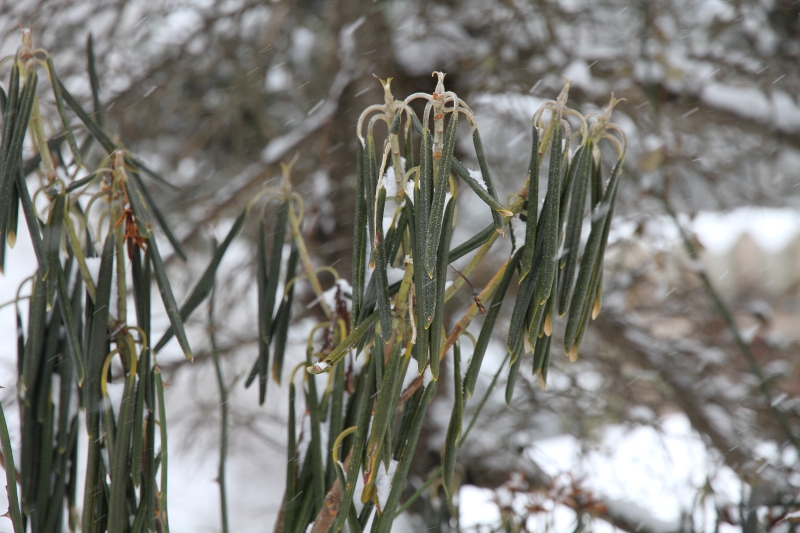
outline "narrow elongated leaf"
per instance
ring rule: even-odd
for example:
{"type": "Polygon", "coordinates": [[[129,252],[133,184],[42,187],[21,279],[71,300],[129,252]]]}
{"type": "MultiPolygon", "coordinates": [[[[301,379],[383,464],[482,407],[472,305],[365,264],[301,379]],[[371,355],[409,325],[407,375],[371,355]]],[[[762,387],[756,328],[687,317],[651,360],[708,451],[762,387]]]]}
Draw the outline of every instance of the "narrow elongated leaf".
{"type": "MultiPolygon", "coordinates": [[[[567,208],[571,198],[573,189],[576,180],[582,175],[583,167],[586,161],[587,154],[591,152],[588,140],[586,144],[580,145],[576,151],[571,161],[565,159],[562,163],[562,173],[566,172],[561,187],[561,194],[559,212],[559,229],[563,228],[567,213],[567,208]]],[[[567,157],[569,151],[567,147],[563,156],[567,157]]]]}
{"type": "MultiPolygon", "coordinates": [[[[18,189],[15,182],[12,182],[10,189],[11,196],[8,202],[8,208],[6,225],[6,242],[10,248],[13,248],[16,242],[17,231],[18,227],[19,209],[19,196],[18,189]]],[[[0,246],[3,254],[5,250],[5,246],[0,246]]],[[[4,260],[0,260],[0,267],[4,264],[4,260]]]]}
{"type": "Polygon", "coordinates": [[[158,399],[159,419],[161,447],[160,453],[161,461],[161,484],[159,488],[159,508],[160,510],[158,518],[161,524],[162,532],[169,533],[168,510],[167,502],[168,488],[168,436],[166,412],[166,408],[164,400],[163,383],[160,369],[156,369],[154,373],[156,395],[158,399]]]}
{"type": "MultiPolygon", "coordinates": [[[[322,419],[321,410],[318,400],[316,385],[316,377],[312,375],[306,375],[307,382],[306,399],[306,409],[309,414],[311,429],[311,436],[305,461],[311,464],[311,485],[312,493],[308,499],[314,499],[311,508],[311,515],[315,514],[322,506],[325,493],[325,470],[323,464],[322,436],[320,426],[322,419]]],[[[311,365],[312,354],[310,348],[307,352],[306,363],[311,365]]]]}
{"type": "Polygon", "coordinates": [[[266,374],[268,365],[269,351],[267,324],[267,316],[268,312],[266,308],[267,297],[266,293],[268,280],[268,265],[265,220],[259,219],[258,225],[256,261],[257,265],[256,278],[258,309],[258,354],[255,362],[245,382],[245,388],[249,388],[256,378],[259,377],[259,406],[264,404],[266,393],[266,374]]]}
{"type": "Polygon", "coordinates": [[[453,484],[457,453],[462,427],[463,410],[464,406],[461,372],[461,353],[460,344],[457,340],[453,346],[454,398],[454,405],[446,435],[445,446],[442,459],[443,469],[443,485],[448,498],[452,499],[454,492],[454,488],[453,484]]]}
{"type": "Polygon", "coordinates": [[[612,175],[602,200],[592,214],[593,222],[589,237],[582,258],[573,296],[570,306],[564,337],[565,352],[573,359],[577,356],[577,345],[576,340],[581,329],[585,328],[598,285],[592,281],[599,278],[594,275],[597,265],[602,271],[602,253],[604,249],[614,205],[622,162],[618,162],[612,171],[612,175]]]}
{"type": "Polygon", "coordinates": [[[0,443],[2,447],[6,476],[6,485],[9,503],[9,507],[8,512],[11,519],[14,533],[25,533],[19,499],[17,490],[16,469],[13,457],[13,452],[7,425],[2,405],[0,403],[0,443]]]}
{"type": "Polygon", "coordinates": [[[52,86],[58,113],[62,123],[68,144],[73,155],[75,162],[80,166],[85,166],[82,160],[81,154],[73,134],[71,128],[64,104],[60,89],[61,85],[53,65],[52,56],[48,54],[46,59],[48,70],[50,74],[52,82],[52,86]]]}
{"type": "Polygon", "coordinates": [[[483,245],[490,239],[495,230],[494,224],[490,224],[480,232],[450,251],[447,259],[448,263],[453,263],[457,260],[483,245]]]}
{"type": "MultiPolygon", "coordinates": [[[[378,461],[378,449],[384,442],[384,437],[389,426],[392,414],[395,409],[394,398],[395,386],[399,376],[403,358],[400,353],[401,342],[400,338],[395,338],[392,345],[376,349],[372,356],[383,359],[382,351],[389,351],[388,362],[377,390],[378,391],[370,435],[367,443],[366,452],[370,467],[371,479],[370,484],[374,484],[376,474],[371,470],[379,468],[378,461]]],[[[376,363],[381,362],[376,359],[376,363]]]]}
{"type": "Polygon", "coordinates": [[[288,435],[287,438],[287,455],[288,457],[286,475],[286,486],[284,500],[284,509],[283,513],[284,523],[284,530],[289,531],[293,530],[295,510],[299,503],[296,497],[297,471],[298,469],[297,464],[298,460],[297,449],[296,422],[295,416],[296,390],[292,379],[289,384],[289,408],[287,426],[288,435]]]}
{"type": "MultiPolygon", "coordinates": [[[[274,330],[271,337],[274,341],[274,353],[272,371],[273,379],[280,384],[285,356],[288,335],[288,331],[291,320],[291,313],[295,284],[292,284],[281,301],[273,326],[274,330]]],[[[297,247],[293,245],[287,262],[286,282],[285,287],[294,278],[299,258],[297,247]]]]}
{"type": "Polygon", "coordinates": [[[400,211],[395,224],[390,228],[386,238],[387,260],[387,265],[392,266],[397,258],[398,254],[403,243],[403,239],[411,214],[411,210],[404,207],[400,211]]]}
{"type": "Polygon", "coordinates": [[[524,337],[525,331],[526,317],[535,292],[537,276],[534,274],[527,277],[522,281],[518,291],[510,322],[508,340],[507,345],[510,352],[514,353],[514,347],[520,345],[524,337]]]}
{"type": "Polygon", "coordinates": [[[0,150],[0,158],[4,163],[6,155],[9,151],[12,134],[17,120],[17,115],[19,107],[19,89],[20,73],[19,64],[15,61],[12,65],[8,90],[9,88],[8,96],[3,107],[4,123],[2,143],[0,150]]]}
{"type": "Polygon", "coordinates": [[[377,526],[377,533],[387,533],[391,530],[396,514],[398,504],[405,485],[406,478],[408,474],[428,407],[435,393],[436,387],[435,380],[427,386],[414,418],[414,422],[405,445],[393,478],[391,489],[377,526]]]}
{"type": "Polygon", "coordinates": [[[366,257],[366,239],[367,231],[365,190],[364,161],[364,147],[358,138],[356,144],[356,158],[357,163],[356,178],[356,194],[354,204],[354,226],[352,272],[352,296],[351,329],[356,326],[361,308],[365,281],[366,257]]]}
{"type": "Polygon", "coordinates": [[[82,386],[85,378],[85,371],[83,363],[83,355],[80,342],[79,330],[76,325],[74,316],[70,307],[65,276],[60,264],[56,263],[56,269],[58,277],[57,281],[58,283],[57,289],[59,295],[58,302],[64,322],[69,353],[75,367],[75,374],[79,386],[82,386]]]}
{"type": "Polygon", "coordinates": [[[583,156],[581,164],[576,177],[577,182],[570,200],[569,213],[565,234],[564,247],[560,261],[560,286],[558,312],[561,317],[567,313],[574,286],[575,274],[578,264],[580,240],[587,194],[592,173],[591,155],[591,142],[589,142],[583,156]]]}
{"type": "MultiPolygon", "coordinates": [[[[344,365],[338,365],[333,370],[333,385],[331,393],[328,443],[334,443],[342,431],[344,426],[344,396],[345,390],[344,365]]],[[[325,487],[331,487],[336,477],[336,472],[334,465],[333,455],[334,451],[333,447],[329,446],[327,451],[325,487]]]]}
{"type": "MultiPolygon", "coordinates": [[[[473,143],[478,161],[483,181],[485,183],[487,192],[496,200],[498,199],[495,186],[485,156],[482,142],[477,126],[473,131],[473,143]]],[[[503,220],[501,215],[494,208],[491,212],[495,230],[500,233],[503,233],[503,220]]]]}
{"type": "Polygon", "coordinates": [[[335,348],[331,352],[323,361],[307,368],[308,372],[314,374],[320,373],[339,362],[349,350],[353,348],[378,320],[379,316],[379,312],[373,312],[364,320],[335,348]]]}
{"type": "MultiPolygon", "coordinates": [[[[377,284],[377,300],[381,324],[381,336],[384,343],[388,343],[392,335],[392,316],[391,305],[388,292],[387,263],[386,252],[382,228],[378,227],[376,230],[375,246],[376,254],[376,258],[374,274],[377,284]]],[[[382,226],[384,208],[386,199],[386,188],[381,186],[378,194],[376,215],[378,224],[382,226]]]]}
{"type": "Polygon", "coordinates": [[[434,278],[436,267],[436,259],[438,251],[442,225],[442,219],[445,206],[446,194],[449,190],[449,181],[458,120],[458,113],[456,109],[451,115],[445,134],[441,157],[433,193],[430,212],[428,218],[428,239],[426,243],[424,260],[425,270],[430,278],[434,278]]]}
{"type": "Polygon", "coordinates": [[[93,42],[93,37],[90,32],[87,38],[87,64],[94,107],[94,119],[100,126],[104,126],[105,120],[99,96],[99,79],[96,71],[96,67],[93,42]]]}
{"type": "Polygon", "coordinates": [[[517,268],[522,254],[522,250],[517,250],[508,263],[489,307],[470,362],[464,381],[464,391],[468,398],[472,396],[480,369],[495,325],[514,272],[517,268]]]}
{"type": "Polygon", "coordinates": [[[148,242],[148,248],[151,253],[151,260],[159,290],[164,306],[179,343],[187,359],[193,362],[193,355],[186,334],[181,316],[171,288],[164,264],[158,249],[156,239],[152,237],[148,242]]]}
{"type": "Polygon", "coordinates": [[[29,310],[27,339],[22,360],[22,389],[19,394],[27,407],[32,407],[34,387],[38,377],[47,330],[46,317],[47,292],[45,283],[37,277],[34,280],[29,310]]]}
{"type": "Polygon", "coordinates": [[[101,125],[91,118],[77,101],[64,86],[63,83],[59,82],[59,88],[64,101],[73,111],[84,124],[93,137],[98,141],[109,154],[115,150],[116,146],[108,134],[104,130],[101,125]]]}
{"type": "Polygon", "coordinates": [[[11,190],[13,186],[15,175],[18,171],[21,160],[22,145],[30,118],[33,106],[37,81],[36,69],[32,69],[20,94],[19,101],[19,110],[14,120],[10,138],[4,155],[3,165],[0,169],[0,213],[3,213],[0,217],[0,243],[4,246],[7,239],[8,216],[9,204],[12,197],[11,190]]]}
{"type": "MultiPolygon", "coordinates": [[[[420,166],[416,186],[419,192],[419,198],[414,201],[415,209],[418,246],[422,243],[420,258],[423,256],[428,235],[427,231],[433,191],[433,159],[432,150],[433,140],[427,127],[422,133],[422,137],[420,145],[420,166]]],[[[423,269],[419,269],[421,273],[423,269]]]]}
{"type": "Polygon", "coordinates": [[[142,170],[147,175],[154,181],[163,186],[173,191],[179,191],[180,188],[167,181],[167,180],[157,173],[140,159],[132,155],[127,154],[125,159],[126,165],[142,170]]]}
{"type": "MultiPolygon", "coordinates": [[[[15,174],[5,171],[13,163],[10,156],[13,137],[17,125],[18,117],[20,110],[20,72],[18,63],[15,61],[12,66],[9,85],[9,92],[8,97],[3,107],[3,130],[2,143],[0,146],[0,193],[5,191],[5,180],[14,179],[15,174]]],[[[6,222],[4,216],[0,216],[0,243],[5,246],[6,235],[5,234],[6,222]]],[[[5,196],[0,194],[0,208],[4,207],[5,196]]],[[[5,213],[5,209],[0,209],[0,213],[5,213]]]]}
{"type": "Polygon", "coordinates": [[[455,207],[455,199],[451,198],[447,205],[444,215],[436,266],[435,276],[433,280],[434,290],[430,291],[435,295],[433,315],[433,320],[430,327],[430,351],[431,355],[430,368],[434,380],[438,380],[440,359],[444,354],[440,353],[443,335],[444,303],[447,270],[448,266],[447,259],[450,242],[453,229],[452,225],[455,207]]]}
{"type": "MultiPolygon", "coordinates": [[[[131,451],[131,470],[130,475],[135,487],[139,487],[141,482],[142,466],[142,449],[144,442],[144,419],[145,397],[145,383],[142,377],[143,372],[139,369],[139,379],[136,386],[132,420],[133,430],[131,440],[132,444],[131,451]]],[[[137,366],[137,370],[143,361],[140,360],[137,366]]]]}
{"type": "Polygon", "coordinates": [[[271,252],[268,259],[268,275],[266,287],[265,316],[266,321],[264,333],[268,336],[264,340],[269,346],[271,339],[269,336],[271,334],[274,309],[275,305],[277,288],[280,277],[280,269],[282,262],[284,246],[290,206],[290,200],[286,199],[277,212],[273,231],[271,252]]]}
{"type": "Polygon", "coordinates": [[[603,195],[602,168],[600,159],[593,156],[592,159],[593,165],[591,183],[591,193],[590,200],[591,209],[594,210],[602,199],[603,195]]]}
{"type": "Polygon", "coordinates": [[[101,481],[100,420],[101,390],[100,385],[103,362],[107,353],[107,335],[113,268],[113,258],[115,246],[114,232],[110,232],[106,238],[101,261],[97,287],[97,297],[92,315],[87,352],[85,390],[83,394],[83,404],[86,410],[86,428],[88,435],[88,449],[82,523],[90,524],[87,528],[89,532],[99,531],[101,514],[97,514],[101,509],[100,500],[103,489],[101,481]]]}
{"type": "Polygon", "coordinates": [[[113,454],[110,460],[110,473],[111,481],[108,518],[110,531],[123,531],[129,527],[129,515],[127,505],[127,491],[131,481],[129,464],[130,454],[130,443],[134,420],[136,364],[137,360],[133,339],[130,334],[124,334],[121,339],[117,337],[117,346],[123,359],[127,361],[128,367],[128,372],[119,409],[117,430],[114,441],[113,454]]]}
{"type": "Polygon", "coordinates": [[[521,364],[524,339],[524,331],[521,335],[517,336],[516,343],[513,347],[510,348],[510,354],[509,373],[506,386],[505,395],[506,404],[510,406],[513,396],[516,380],[518,376],[521,364]]]}
{"type": "MultiPolygon", "coordinates": [[[[374,401],[372,397],[374,390],[374,368],[376,360],[379,356],[373,354],[359,379],[364,385],[363,393],[360,403],[355,411],[359,413],[356,433],[353,439],[353,444],[350,459],[350,464],[347,472],[346,483],[342,488],[342,496],[340,509],[348,509],[353,502],[353,497],[356,487],[358,475],[361,468],[374,401]]],[[[337,516],[331,531],[340,531],[347,517],[347,513],[341,511],[337,516]]]]}
{"type": "Polygon", "coordinates": [[[603,261],[613,214],[622,163],[619,161],[612,171],[612,176],[607,187],[603,200],[598,208],[607,210],[603,224],[599,248],[592,269],[591,280],[579,326],[573,346],[574,352],[570,351],[571,360],[575,359],[589,320],[599,312],[602,294],[603,261]]]}
{"type": "MultiPolygon", "coordinates": [[[[367,138],[367,142],[363,160],[363,170],[364,174],[367,214],[367,223],[370,237],[374,243],[376,229],[375,224],[380,222],[375,220],[375,203],[378,180],[382,178],[377,175],[378,170],[376,161],[374,139],[370,133],[367,138]]],[[[371,256],[370,263],[374,260],[374,248],[371,256]]]]}
{"type": "Polygon", "coordinates": [[[541,214],[543,231],[536,238],[542,242],[541,257],[538,263],[539,272],[537,274],[538,281],[535,298],[538,304],[543,304],[549,296],[553,285],[552,281],[556,272],[556,267],[559,232],[559,214],[561,185],[562,141],[562,132],[560,124],[560,113],[554,116],[555,124],[550,154],[550,164],[547,193],[541,214]]]}
{"type": "Polygon", "coordinates": [[[524,248],[521,269],[521,279],[525,279],[532,267],[536,241],[536,235],[538,211],[539,200],[538,195],[539,167],[539,134],[538,127],[535,123],[532,128],[532,147],[528,173],[528,191],[526,218],[526,228],[524,248]]]}
{"type": "MultiPolygon", "coordinates": [[[[227,250],[232,242],[240,232],[245,220],[245,210],[237,218],[221,244],[214,250],[214,254],[209,264],[201,277],[195,285],[189,296],[180,309],[180,314],[181,320],[185,322],[202,302],[207,298],[213,287],[216,273],[227,250]]],[[[172,337],[174,334],[174,328],[170,326],[156,345],[154,349],[157,352],[161,350],[172,337]]]]}
{"type": "Polygon", "coordinates": [[[407,171],[415,166],[413,158],[413,148],[412,129],[411,125],[407,123],[405,132],[404,145],[405,169],[407,171]]]}

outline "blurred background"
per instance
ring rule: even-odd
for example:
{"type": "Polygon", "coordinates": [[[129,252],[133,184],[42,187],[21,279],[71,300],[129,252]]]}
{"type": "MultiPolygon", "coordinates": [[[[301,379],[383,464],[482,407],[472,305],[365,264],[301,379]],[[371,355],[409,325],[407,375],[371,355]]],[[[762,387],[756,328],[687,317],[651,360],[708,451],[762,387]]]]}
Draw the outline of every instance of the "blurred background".
{"type": "MultiPolygon", "coordinates": [[[[350,278],[356,121],[364,107],[384,101],[378,78],[391,77],[395,97],[435,88],[434,69],[448,73],[444,82],[474,109],[501,199],[520,188],[526,178],[532,113],[571,79],[570,105],[586,113],[600,110],[613,94],[624,99],[612,117],[627,133],[629,146],[606,263],[602,314],[591,324],[579,360],[572,364],[555,347],[546,391],[523,369],[511,407],[505,406],[503,376],[458,458],[461,490],[451,510],[439,490],[428,491],[398,520],[396,531],[495,531],[505,522],[529,531],[729,532],[798,531],[800,519],[800,2],[792,0],[279,0],[0,0],[0,56],[13,54],[20,42],[20,28],[33,26],[34,44],[51,51],[64,85],[85,103],[91,100],[86,64],[86,40],[93,36],[107,127],[132,151],[181,190],[150,188],[190,253],[189,261],[168,260],[180,302],[209,262],[213,239],[222,239],[235,216],[254,194],[281,175],[278,164],[299,154],[292,181],[307,203],[305,230],[315,262],[334,266],[344,278],[350,278]]],[[[303,358],[306,333],[318,318],[310,289],[300,283],[284,386],[270,384],[265,407],[242,383],[256,356],[255,248],[250,227],[225,256],[217,299],[218,332],[230,394],[231,443],[228,479],[232,526],[238,532],[272,530],[283,492],[288,371],[303,358]]],[[[174,340],[158,357],[166,378],[170,439],[170,519],[173,531],[220,531],[216,468],[220,404],[202,310],[189,322],[196,363],[187,363],[174,340]]],[[[453,393],[443,385],[424,430],[410,481],[418,487],[439,464],[453,393]]],[[[0,393],[4,405],[13,405],[16,356],[13,307],[0,307],[0,393]]],[[[14,298],[18,285],[36,266],[25,235],[21,234],[0,280],[0,304],[14,298]]],[[[455,245],[490,222],[487,210],[467,193],[460,200],[455,245]]],[[[510,308],[504,310],[482,372],[483,390],[503,359],[510,308]]],[[[464,293],[447,319],[451,326],[472,300],[464,293]]],[[[463,129],[460,159],[470,152],[469,131],[463,129]]],[[[487,270],[473,275],[475,286],[492,274],[487,270]]],[[[10,521],[0,521],[0,532],[12,531],[10,521]]]]}

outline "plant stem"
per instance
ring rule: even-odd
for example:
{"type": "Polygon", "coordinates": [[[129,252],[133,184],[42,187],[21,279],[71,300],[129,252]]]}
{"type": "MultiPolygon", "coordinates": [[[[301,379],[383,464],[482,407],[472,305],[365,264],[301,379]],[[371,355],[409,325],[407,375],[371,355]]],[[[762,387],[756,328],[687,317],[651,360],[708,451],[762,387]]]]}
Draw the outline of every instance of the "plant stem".
{"type": "Polygon", "coordinates": [[[24,531],[18,496],[16,474],[10,439],[2,405],[0,403],[0,445],[2,445],[2,450],[4,466],[6,473],[8,501],[9,503],[9,513],[12,523],[14,533],[24,533],[24,531]]]}
{"type": "Polygon", "coordinates": [[[161,522],[163,533],[169,533],[169,527],[167,509],[167,492],[168,470],[168,447],[166,417],[166,412],[163,389],[163,382],[160,367],[157,367],[154,373],[156,389],[159,407],[159,418],[161,449],[160,453],[161,483],[159,494],[159,509],[158,518],[161,522]]]}
{"type": "Polygon", "coordinates": [[[220,396],[221,423],[220,454],[217,480],[220,488],[220,494],[222,533],[229,533],[229,528],[226,481],[226,461],[228,445],[228,391],[225,385],[220,362],[219,351],[217,343],[214,319],[214,299],[216,291],[212,289],[209,299],[208,312],[208,329],[220,396]]]}

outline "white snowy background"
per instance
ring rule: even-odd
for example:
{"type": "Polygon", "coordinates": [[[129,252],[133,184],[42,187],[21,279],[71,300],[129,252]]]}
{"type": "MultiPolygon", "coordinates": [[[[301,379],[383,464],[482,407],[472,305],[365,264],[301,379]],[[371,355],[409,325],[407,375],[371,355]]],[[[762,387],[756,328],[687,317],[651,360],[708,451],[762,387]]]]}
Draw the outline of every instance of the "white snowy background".
{"type": "MultiPolygon", "coordinates": [[[[667,158],[675,169],[673,198],[682,211],[681,220],[704,248],[699,260],[727,299],[751,290],[772,302],[795,295],[800,278],[800,78],[798,35],[789,40],[775,28],[800,26],[800,16],[792,3],[768,0],[735,4],[721,0],[662,2],[644,14],[638,3],[622,1],[593,4],[576,0],[544,2],[556,14],[549,18],[524,2],[486,3],[475,1],[454,6],[432,2],[425,9],[411,1],[386,2],[378,17],[392,32],[382,49],[408,77],[425,78],[435,68],[457,72],[469,65],[501,65],[481,80],[462,81],[466,99],[476,111],[502,197],[518,188],[528,158],[527,128],[533,111],[569,77],[585,112],[597,110],[611,92],[629,99],[614,116],[629,136],[629,163],[639,178],[626,180],[606,259],[613,265],[624,264],[626,251],[635,244],[655,271],[652,258],[685,255],[675,226],[643,193],[664,186],[657,168],[667,158]],[[644,117],[650,107],[638,88],[651,86],[675,99],[658,119],[644,117]],[[513,77],[513,69],[525,70],[527,77],[513,77]]],[[[542,413],[533,432],[519,431],[518,447],[554,481],[552,493],[567,494],[576,486],[652,533],[683,530],[737,532],[743,528],[719,520],[720,510],[747,501],[753,488],[729,466],[679,409],[659,413],[643,405],[630,407],[629,421],[598,424],[588,439],[542,413]]],[[[0,2],[1,55],[13,54],[17,44],[16,24],[36,20],[42,45],[52,50],[66,86],[83,99],[90,94],[83,68],[83,44],[89,27],[99,44],[105,101],[146,101],[168,82],[153,75],[162,64],[188,56],[204,66],[203,52],[216,37],[254,39],[283,15],[284,3],[137,0],[99,10],[89,2],[0,2]]],[[[232,530],[244,533],[271,529],[279,508],[285,476],[284,429],[289,371],[304,357],[302,345],[313,320],[304,318],[292,329],[282,388],[271,382],[266,406],[257,408],[257,393],[241,386],[255,352],[245,341],[253,337],[255,296],[242,272],[252,272],[254,248],[240,237],[226,254],[219,276],[227,288],[218,295],[222,345],[229,346],[224,373],[233,384],[229,407],[236,426],[229,455],[228,484],[232,530]]],[[[220,531],[217,476],[218,395],[212,366],[203,363],[187,369],[174,340],[158,357],[172,379],[167,391],[170,444],[170,524],[173,532],[220,531]]],[[[289,36],[280,54],[266,55],[256,74],[259,89],[278,100],[280,135],[291,135],[327,111],[329,77],[320,96],[295,95],[313,75],[324,42],[318,24],[297,15],[287,23],[289,36]]],[[[527,520],[530,531],[574,531],[576,516],[570,506],[535,492],[513,491],[513,481],[494,490],[464,484],[457,497],[462,530],[490,531],[500,523],[500,509],[541,505],[545,511],[527,520]]],[[[141,140],[137,147],[145,158],[180,186],[201,182],[220,205],[270,164],[269,157],[294,138],[259,147],[261,157],[214,181],[203,176],[213,167],[199,154],[174,156],[182,144],[166,135],[164,142],[141,140]]],[[[0,284],[0,391],[15,441],[16,331],[14,305],[7,305],[36,264],[24,224],[20,224],[16,247],[8,253],[0,284]]],[[[800,494],[797,452],[767,437],[731,427],[746,443],[753,463],[793,470],[787,482],[800,494]]],[[[334,186],[331,169],[321,166],[306,181],[304,193],[317,203],[319,224],[325,225],[335,207],[325,198],[334,186]]],[[[351,101],[362,107],[380,99],[368,62],[352,78],[351,101]]],[[[171,265],[180,302],[209,258],[195,250],[188,265],[171,265]]],[[[777,344],[800,343],[800,314],[794,313],[774,322],[770,334],[777,344]]],[[[566,397],[573,377],[559,360],[551,373],[547,395],[566,397]]],[[[466,228],[454,237],[456,243],[487,223],[488,215],[467,216],[477,205],[464,198],[459,208],[466,228]]],[[[209,209],[197,206],[180,216],[179,234],[187,235],[207,217],[209,209]]],[[[486,356],[479,387],[485,387],[504,355],[502,340],[486,356]]],[[[203,305],[188,326],[194,347],[207,346],[203,305]]],[[[451,403],[444,397],[430,408],[443,440],[451,403]]],[[[211,87],[202,97],[206,110],[225,108],[227,94],[211,87]]],[[[486,407],[489,413],[504,407],[502,378],[486,407]]],[[[479,431],[489,420],[480,419],[472,438],[491,449],[493,435],[479,431]]],[[[586,390],[598,387],[603,375],[587,372],[577,377],[586,390]]],[[[394,530],[418,531],[419,523],[403,515],[394,530]]],[[[156,338],[169,322],[159,308],[152,324],[156,338]]],[[[223,236],[232,222],[219,214],[211,231],[223,236]]],[[[797,397],[778,397],[787,412],[797,413],[797,397]]],[[[622,310],[620,291],[611,291],[605,305],[622,310]]],[[[593,531],[612,531],[616,528],[599,519],[590,522],[593,531]]],[[[368,61],[370,50],[358,45],[358,61],[368,61]]],[[[665,303],[673,289],[667,280],[661,293],[665,303]]],[[[784,372],[789,375],[798,365],[796,353],[784,372]]],[[[0,533],[11,532],[10,522],[0,519],[0,533]]],[[[375,15],[355,33],[370,31],[375,15]]],[[[470,144],[466,134],[460,146],[467,153],[470,144]]],[[[225,58],[217,68],[234,70],[225,58]]],[[[18,304],[25,318],[27,302],[18,304]]]]}

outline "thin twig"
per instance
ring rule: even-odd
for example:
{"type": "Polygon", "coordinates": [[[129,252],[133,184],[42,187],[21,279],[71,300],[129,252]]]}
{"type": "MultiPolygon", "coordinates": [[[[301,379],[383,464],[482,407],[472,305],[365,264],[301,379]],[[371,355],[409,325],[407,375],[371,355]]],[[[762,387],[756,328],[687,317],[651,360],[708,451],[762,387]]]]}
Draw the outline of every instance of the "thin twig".
{"type": "MultiPolygon", "coordinates": [[[[725,304],[708,277],[702,265],[694,269],[712,300],[717,311],[734,337],[735,341],[745,358],[752,373],[757,377],[759,389],[789,440],[796,449],[800,451],[800,441],[793,432],[785,415],[774,401],[772,393],[759,364],[747,343],[742,337],[730,311],[725,304]]],[[[667,212],[673,220],[678,230],[689,257],[694,257],[698,250],[693,243],[682,224],[678,220],[677,215],[665,197],[660,198],[667,212]]]]}
{"type": "Polygon", "coordinates": [[[208,308],[208,329],[220,397],[221,425],[220,448],[220,454],[217,479],[220,490],[222,533],[229,533],[229,526],[226,481],[226,461],[228,445],[228,391],[225,385],[220,362],[219,352],[216,340],[216,332],[214,318],[214,303],[216,290],[212,289],[209,299],[208,308]]]}

